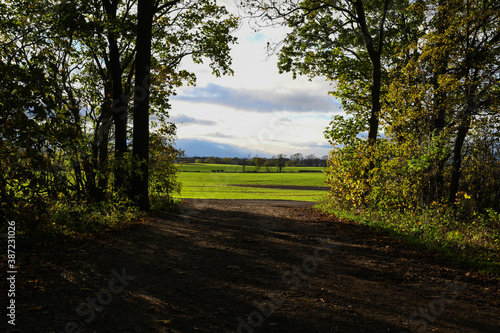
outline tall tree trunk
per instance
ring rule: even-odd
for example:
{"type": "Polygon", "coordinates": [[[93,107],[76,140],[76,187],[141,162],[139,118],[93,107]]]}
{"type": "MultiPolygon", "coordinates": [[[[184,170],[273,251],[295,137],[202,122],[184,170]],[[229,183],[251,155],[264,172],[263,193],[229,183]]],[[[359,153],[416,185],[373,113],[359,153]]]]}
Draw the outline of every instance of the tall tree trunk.
{"type": "Polygon", "coordinates": [[[127,100],[123,92],[122,79],[123,72],[121,67],[119,49],[116,40],[110,31],[109,39],[110,55],[109,59],[112,83],[112,95],[113,99],[112,108],[112,115],[115,127],[115,156],[116,164],[114,172],[115,174],[115,187],[118,189],[123,189],[127,171],[123,166],[123,160],[124,156],[127,151],[127,100]]]}
{"type": "MultiPolygon", "coordinates": [[[[466,108],[459,117],[458,122],[457,136],[455,141],[453,153],[452,171],[448,201],[451,205],[456,201],[456,197],[458,192],[462,173],[462,151],[466,137],[469,131],[471,124],[471,119],[478,108],[478,96],[476,95],[478,91],[477,81],[478,79],[477,75],[480,71],[480,63],[483,61],[478,61],[480,56],[475,51],[471,54],[467,52],[464,59],[463,75],[466,83],[465,88],[466,104],[466,108]]],[[[471,33],[468,21],[466,21],[465,28],[466,51],[477,49],[474,41],[475,37],[471,37],[471,33]]],[[[466,14],[468,18],[470,14],[469,9],[469,0],[466,3],[466,14]]]]}
{"type": "Polygon", "coordinates": [[[123,92],[122,80],[123,70],[120,60],[120,52],[118,42],[116,36],[116,32],[111,28],[116,24],[117,10],[120,2],[115,0],[102,0],[102,4],[108,20],[110,27],[108,31],[109,60],[107,63],[109,73],[110,73],[112,85],[112,103],[111,107],[113,120],[115,127],[115,156],[116,164],[114,172],[116,189],[124,189],[124,182],[126,177],[127,171],[123,166],[123,161],[124,155],[127,151],[127,99],[123,92]]]}
{"type": "MultiPolygon", "coordinates": [[[[439,83],[439,77],[447,73],[449,55],[446,54],[438,60],[431,81],[431,83],[435,92],[433,107],[431,135],[434,139],[439,139],[446,125],[446,115],[447,107],[446,102],[447,96],[447,92],[442,89],[439,83]]],[[[438,201],[444,198],[444,182],[443,171],[447,157],[441,157],[437,164],[437,170],[431,185],[433,187],[429,196],[428,201],[431,202],[436,200],[438,201]]],[[[438,24],[437,31],[438,35],[444,35],[447,29],[449,24],[446,16],[449,15],[445,0],[440,0],[438,5],[437,12],[438,17],[437,24],[438,24]]],[[[437,49],[444,47],[444,41],[436,45],[437,49]]],[[[444,143],[440,143],[440,147],[441,149],[444,143]]]]}
{"type": "Polygon", "coordinates": [[[373,63],[373,72],[371,92],[371,102],[372,106],[370,114],[369,122],[368,143],[369,146],[375,146],[378,133],[379,120],[381,108],[380,96],[381,92],[381,77],[382,75],[380,59],[380,55],[378,55],[373,63]]]}
{"type": "Polygon", "coordinates": [[[386,0],[384,4],[384,11],[382,21],[380,24],[379,35],[379,39],[376,46],[368,27],[363,1],[359,0],[354,2],[357,15],[357,22],[363,36],[366,48],[372,64],[371,106],[370,117],[368,120],[369,129],[368,136],[368,145],[371,149],[376,144],[381,106],[380,100],[382,75],[381,58],[384,35],[384,23],[390,0],[386,0]]]}
{"type": "Polygon", "coordinates": [[[150,208],[148,195],[149,149],[149,97],[151,49],[153,10],[153,0],[139,0],[138,5],[137,48],[136,63],[134,116],[133,123],[133,154],[135,161],[139,163],[133,173],[133,197],[140,210],[147,210],[150,208]]]}
{"type": "Polygon", "coordinates": [[[89,191],[88,191],[93,199],[99,202],[105,199],[105,190],[109,177],[106,173],[106,169],[108,161],[108,151],[109,135],[112,123],[112,114],[110,106],[111,102],[111,99],[106,97],[111,95],[112,89],[112,81],[106,80],[104,87],[104,92],[105,98],[101,106],[101,112],[96,127],[92,144],[92,162],[90,168],[86,168],[87,172],[87,178],[89,187],[89,191]]]}
{"type": "Polygon", "coordinates": [[[474,110],[474,100],[468,102],[467,108],[461,118],[458,128],[457,135],[454,147],[453,153],[452,172],[451,179],[449,196],[448,201],[450,203],[454,203],[456,199],[457,192],[458,192],[461,174],[462,158],[462,149],[464,145],[465,139],[467,135],[470,128],[471,118],[472,114],[472,110],[474,110]]]}
{"type": "MultiPolygon", "coordinates": [[[[439,144],[439,148],[443,148],[444,142],[440,138],[442,132],[445,127],[446,105],[445,101],[447,97],[447,93],[444,91],[438,91],[434,103],[434,108],[433,112],[434,118],[432,125],[432,131],[431,135],[433,139],[440,140],[439,144]]],[[[440,156],[437,162],[437,169],[434,178],[431,191],[430,191],[428,200],[429,202],[442,200],[444,193],[444,181],[443,172],[447,156],[440,156]]],[[[436,76],[436,82],[433,84],[435,89],[439,89],[436,76]]],[[[446,68],[444,71],[438,70],[438,73],[445,74],[446,68]]]]}
{"type": "Polygon", "coordinates": [[[378,131],[381,107],[382,71],[382,65],[381,60],[384,42],[384,27],[386,16],[390,6],[391,0],[385,0],[384,4],[383,13],[378,32],[378,41],[374,40],[369,30],[366,17],[363,1],[357,0],[354,3],[357,15],[357,22],[362,34],[369,57],[372,64],[371,106],[370,115],[368,122],[369,127],[367,144],[369,164],[365,170],[364,177],[366,181],[369,177],[369,172],[375,167],[374,160],[374,155],[376,147],[376,140],[378,135],[378,131]]]}

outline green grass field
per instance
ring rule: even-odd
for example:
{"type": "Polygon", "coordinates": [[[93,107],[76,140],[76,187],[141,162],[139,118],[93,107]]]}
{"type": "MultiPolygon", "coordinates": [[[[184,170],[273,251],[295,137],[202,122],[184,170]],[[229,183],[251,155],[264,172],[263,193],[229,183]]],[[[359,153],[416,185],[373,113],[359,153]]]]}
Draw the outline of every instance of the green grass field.
{"type": "MultiPolygon", "coordinates": [[[[241,172],[243,167],[236,165],[204,164],[188,164],[182,166],[179,178],[182,184],[181,194],[176,196],[182,199],[186,198],[205,199],[254,199],[311,201],[316,202],[325,197],[328,192],[328,188],[324,182],[325,177],[322,172],[298,172],[299,170],[316,171],[321,171],[323,168],[292,167],[285,168],[283,173],[273,172],[241,172]],[[324,190],[299,189],[303,187],[324,187],[324,190]],[[284,188],[266,188],[261,186],[276,186],[284,188]],[[212,172],[212,170],[224,170],[224,172],[212,172]],[[293,189],[286,187],[293,186],[293,189]]],[[[254,171],[253,167],[247,166],[245,171],[254,171]]]]}

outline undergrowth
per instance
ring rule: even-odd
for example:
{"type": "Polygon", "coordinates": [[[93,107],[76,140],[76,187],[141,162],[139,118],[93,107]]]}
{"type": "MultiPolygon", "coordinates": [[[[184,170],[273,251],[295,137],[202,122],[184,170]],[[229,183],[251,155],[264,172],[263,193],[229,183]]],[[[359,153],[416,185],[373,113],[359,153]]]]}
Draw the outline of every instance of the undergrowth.
{"type": "MultiPolygon", "coordinates": [[[[60,200],[53,203],[48,210],[49,221],[43,233],[76,234],[86,234],[119,227],[139,218],[143,217],[147,214],[138,210],[128,198],[122,196],[114,199],[101,202],[81,202],[60,200]]],[[[180,200],[172,198],[169,194],[165,194],[156,193],[150,196],[151,207],[151,211],[172,210],[179,204],[180,200]]]]}
{"type": "Polygon", "coordinates": [[[103,230],[116,227],[127,223],[140,216],[138,210],[125,199],[113,201],[107,201],[92,203],[93,202],[60,201],[54,202],[50,207],[48,213],[48,223],[45,229],[45,233],[80,234],[94,233],[103,230]]]}
{"type": "Polygon", "coordinates": [[[482,272],[500,275],[500,215],[492,210],[483,215],[475,214],[472,220],[466,221],[460,220],[452,209],[429,210],[417,212],[377,211],[367,209],[355,211],[333,207],[325,202],[317,204],[318,209],[326,213],[357,222],[387,232],[393,237],[432,252],[438,253],[443,256],[466,264],[482,272]]]}
{"type": "MultiPolygon", "coordinates": [[[[56,238],[77,237],[94,234],[103,231],[122,227],[133,221],[143,218],[149,213],[139,211],[126,197],[117,197],[112,200],[107,200],[99,202],[92,202],[85,200],[77,200],[61,197],[56,200],[45,201],[43,211],[40,207],[35,211],[28,211],[16,219],[16,233],[22,243],[26,245],[33,245],[56,238]]],[[[151,211],[169,210],[174,209],[181,201],[166,195],[151,195],[151,211]]],[[[0,231],[4,233],[5,229],[0,231]]]]}

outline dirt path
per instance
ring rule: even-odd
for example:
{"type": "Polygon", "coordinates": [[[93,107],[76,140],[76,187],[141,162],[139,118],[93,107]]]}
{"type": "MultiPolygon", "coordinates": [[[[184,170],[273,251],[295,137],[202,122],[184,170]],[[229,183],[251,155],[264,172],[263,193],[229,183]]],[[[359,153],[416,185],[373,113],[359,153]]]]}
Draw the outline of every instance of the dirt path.
{"type": "Polygon", "coordinates": [[[67,244],[49,245],[34,256],[24,256],[19,270],[16,317],[16,332],[327,332],[500,332],[500,292],[498,280],[479,275],[460,266],[409,248],[361,226],[327,217],[312,210],[309,203],[278,201],[197,200],[188,202],[177,212],[163,215],[149,221],[67,244]]]}

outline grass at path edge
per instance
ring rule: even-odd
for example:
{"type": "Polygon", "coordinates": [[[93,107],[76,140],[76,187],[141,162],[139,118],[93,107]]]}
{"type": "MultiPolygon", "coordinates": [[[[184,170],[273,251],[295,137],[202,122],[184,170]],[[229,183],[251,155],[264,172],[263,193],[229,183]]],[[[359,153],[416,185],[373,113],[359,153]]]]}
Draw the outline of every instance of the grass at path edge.
{"type": "Polygon", "coordinates": [[[373,228],[379,231],[386,232],[391,238],[399,240],[416,247],[432,253],[436,253],[447,259],[465,264],[483,273],[495,275],[500,281],[500,236],[496,230],[485,230],[486,227],[479,226],[466,230],[458,225],[450,223],[444,223],[442,216],[433,217],[410,214],[389,213],[383,214],[366,211],[358,212],[333,208],[329,206],[326,200],[322,200],[313,207],[324,213],[333,215],[339,218],[353,221],[373,228]],[[423,226],[422,220],[426,221],[423,226]]]}

